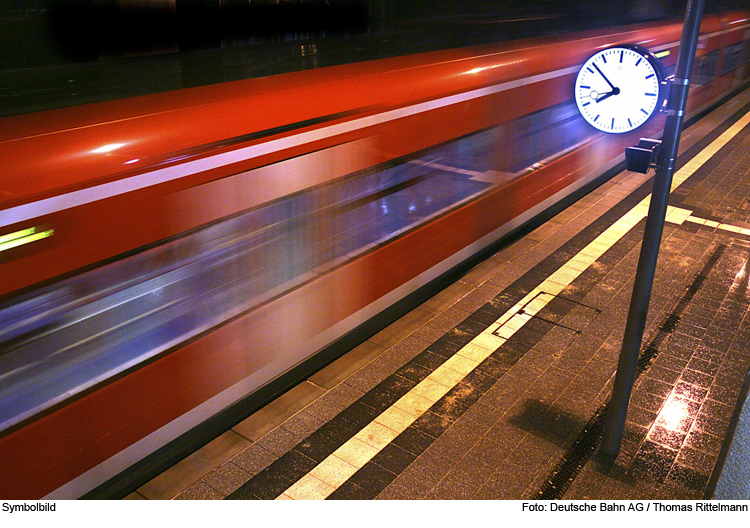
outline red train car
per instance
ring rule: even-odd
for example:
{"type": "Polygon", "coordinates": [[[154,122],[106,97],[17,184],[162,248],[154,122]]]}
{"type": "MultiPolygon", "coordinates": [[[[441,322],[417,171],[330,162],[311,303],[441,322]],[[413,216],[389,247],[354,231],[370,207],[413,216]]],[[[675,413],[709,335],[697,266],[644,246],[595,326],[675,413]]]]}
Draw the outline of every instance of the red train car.
{"type": "MultiPolygon", "coordinates": [[[[177,450],[206,421],[247,411],[333,356],[333,343],[363,336],[425,294],[425,288],[527,222],[599,181],[603,173],[623,162],[624,148],[661,132],[661,116],[631,134],[605,135],[584,124],[573,104],[573,84],[580,65],[595,51],[617,44],[637,44],[659,53],[667,69],[675,64],[682,23],[670,20],[391,57],[9,116],[0,119],[0,296],[0,496],[6,499],[73,498],[132,482],[177,450]]],[[[750,45],[749,13],[733,12],[704,17],[689,111],[694,115],[746,83],[750,45]]]]}

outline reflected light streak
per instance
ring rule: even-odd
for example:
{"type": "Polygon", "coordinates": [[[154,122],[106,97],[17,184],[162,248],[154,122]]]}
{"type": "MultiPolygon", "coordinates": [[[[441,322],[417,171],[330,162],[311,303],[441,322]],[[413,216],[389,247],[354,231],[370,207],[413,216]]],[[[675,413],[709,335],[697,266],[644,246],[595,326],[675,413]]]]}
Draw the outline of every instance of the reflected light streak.
{"type": "Polygon", "coordinates": [[[735,291],[739,287],[744,284],[743,290],[747,290],[748,280],[747,272],[748,264],[748,260],[746,260],[741,269],[737,273],[734,281],[730,291],[735,291]]]}
{"type": "Polygon", "coordinates": [[[43,230],[42,227],[34,227],[1,236],[0,237],[0,252],[21,246],[50,237],[54,234],[54,229],[49,229],[43,230]]]}
{"type": "Polygon", "coordinates": [[[92,150],[91,153],[108,153],[118,149],[126,145],[126,143],[111,143],[113,144],[108,144],[92,150]]]}
{"type": "Polygon", "coordinates": [[[480,73],[484,71],[493,69],[498,68],[502,66],[507,66],[523,62],[523,60],[517,60],[513,61],[508,61],[498,64],[487,66],[481,67],[477,67],[467,71],[463,72],[463,74],[475,74],[480,73]]]}
{"type": "Polygon", "coordinates": [[[747,274],[747,265],[748,263],[747,260],[741,269],[738,273],[736,277],[736,282],[741,280],[744,279],[747,274]]]}

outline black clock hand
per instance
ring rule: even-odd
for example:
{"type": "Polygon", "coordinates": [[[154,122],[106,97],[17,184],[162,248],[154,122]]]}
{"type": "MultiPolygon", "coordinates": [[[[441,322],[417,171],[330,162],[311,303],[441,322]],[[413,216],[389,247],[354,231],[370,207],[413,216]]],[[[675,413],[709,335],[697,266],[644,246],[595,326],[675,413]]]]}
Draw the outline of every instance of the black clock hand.
{"type": "Polygon", "coordinates": [[[609,80],[603,73],[595,63],[591,63],[594,67],[600,74],[609,85],[613,91],[618,90],[609,80]]]}
{"type": "Polygon", "coordinates": [[[607,93],[602,95],[596,99],[594,101],[598,103],[606,99],[611,96],[620,94],[620,90],[619,88],[615,88],[615,89],[607,93]]]}

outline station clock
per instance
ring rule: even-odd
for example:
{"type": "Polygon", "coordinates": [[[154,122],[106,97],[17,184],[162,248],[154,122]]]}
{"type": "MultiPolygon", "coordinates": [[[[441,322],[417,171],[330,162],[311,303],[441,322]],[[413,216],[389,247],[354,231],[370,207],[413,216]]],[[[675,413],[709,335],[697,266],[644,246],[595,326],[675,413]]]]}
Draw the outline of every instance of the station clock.
{"type": "Polygon", "coordinates": [[[591,125],[602,132],[611,133],[624,133],[638,128],[654,115],[662,106],[664,101],[663,84],[665,73],[663,65],[651,52],[639,46],[629,45],[622,45],[601,50],[589,58],[580,69],[575,84],[575,101],[582,116],[591,125]]]}

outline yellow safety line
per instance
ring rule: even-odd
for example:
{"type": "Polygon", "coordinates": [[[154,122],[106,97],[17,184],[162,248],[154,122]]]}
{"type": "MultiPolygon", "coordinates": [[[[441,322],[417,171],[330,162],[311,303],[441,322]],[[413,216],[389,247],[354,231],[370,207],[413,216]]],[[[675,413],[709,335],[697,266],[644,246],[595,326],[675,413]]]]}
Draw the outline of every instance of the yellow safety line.
{"type": "Polygon", "coordinates": [[[697,217],[691,215],[685,219],[688,221],[709,227],[720,229],[728,231],[745,235],[750,235],[750,229],[717,222],[697,217]]]}

